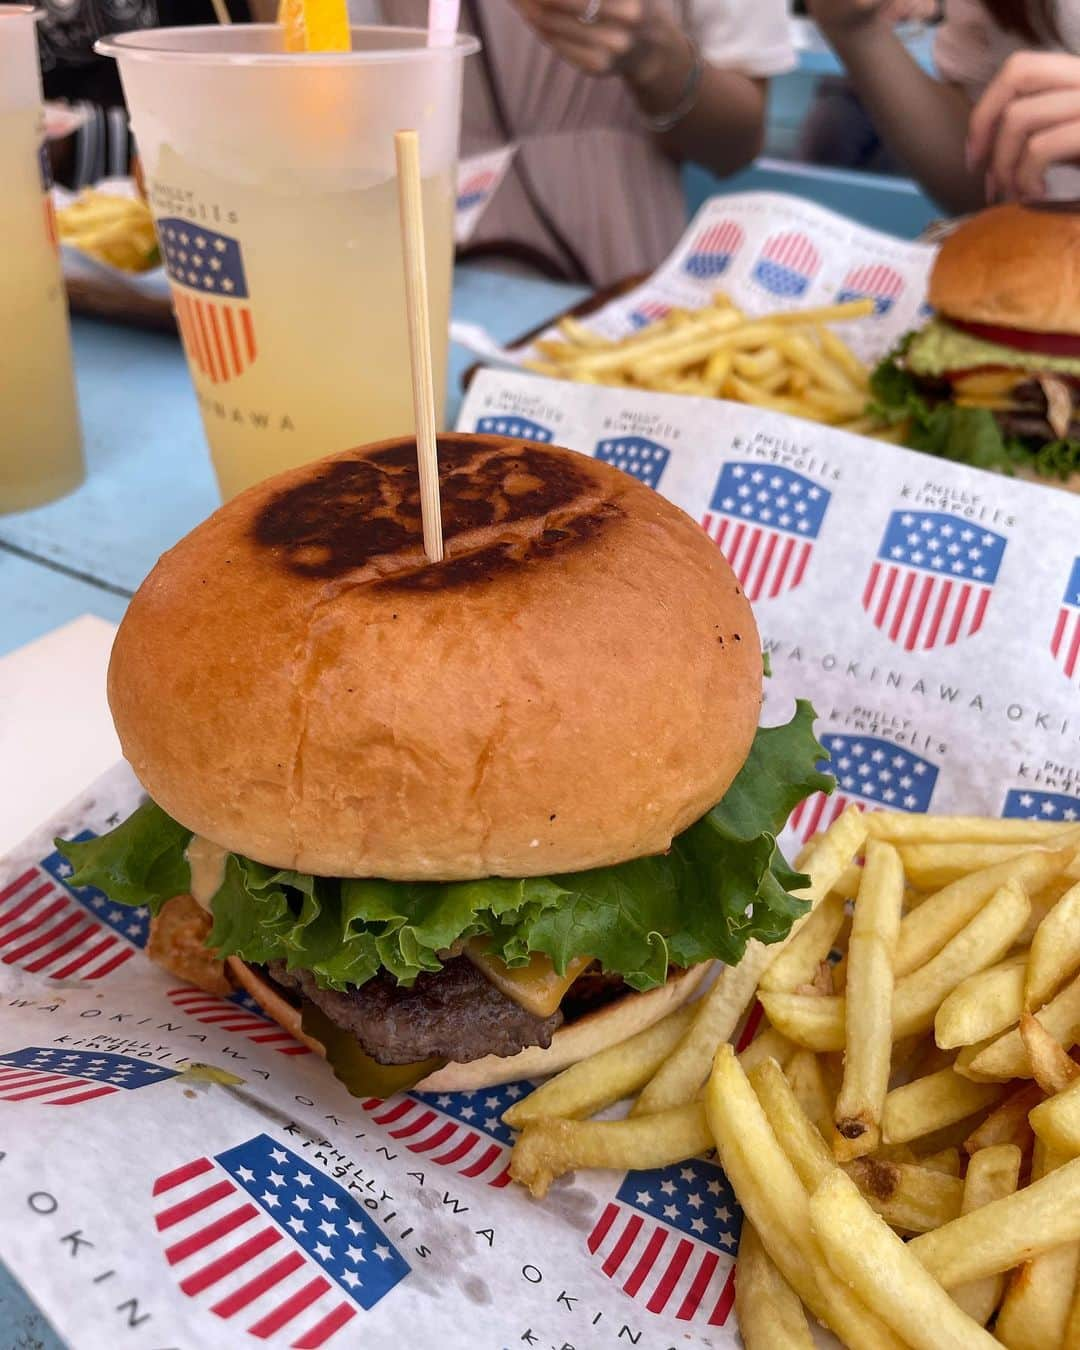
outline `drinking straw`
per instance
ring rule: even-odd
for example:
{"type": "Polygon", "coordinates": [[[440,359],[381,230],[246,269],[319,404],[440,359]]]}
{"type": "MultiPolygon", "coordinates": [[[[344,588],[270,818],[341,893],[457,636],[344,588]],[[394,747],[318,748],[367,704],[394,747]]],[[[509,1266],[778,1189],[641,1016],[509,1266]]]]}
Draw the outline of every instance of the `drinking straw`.
{"type": "Polygon", "coordinates": [[[429,0],[427,46],[446,46],[453,45],[457,31],[459,18],[460,0],[429,0]]]}

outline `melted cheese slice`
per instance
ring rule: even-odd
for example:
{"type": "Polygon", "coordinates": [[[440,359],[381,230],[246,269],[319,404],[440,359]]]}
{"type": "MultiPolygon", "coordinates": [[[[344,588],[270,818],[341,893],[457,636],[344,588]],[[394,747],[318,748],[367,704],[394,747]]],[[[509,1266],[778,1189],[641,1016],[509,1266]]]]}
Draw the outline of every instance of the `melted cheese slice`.
{"type": "Polygon", "coordinates": [[[205,838],[194,835],[190,841],[184,855],[190,870],[190,893],[195,901],[207,911],[211,912],[211,901],[224,882],[228,851],[205,838]]]}
{"type": "Polygon", "coordinates": [[[533,954],[528,965],[514,968],[508,967],[503,961],[484,950],[484,939],[473,939],[466,945],[465,954],[497,989],[533,1015],[544,1018],[551,1016],[558,1008],[567,990],[592,962],[593,958],[589,956],[574,958],[568,963],[565,975],[558,975],[548,957],[539,953],[533,954]]]}

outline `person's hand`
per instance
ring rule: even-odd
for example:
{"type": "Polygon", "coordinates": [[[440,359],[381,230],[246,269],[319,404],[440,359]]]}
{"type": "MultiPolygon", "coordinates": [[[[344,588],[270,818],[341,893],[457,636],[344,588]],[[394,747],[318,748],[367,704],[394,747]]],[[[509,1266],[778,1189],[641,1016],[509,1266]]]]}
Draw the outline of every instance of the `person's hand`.
{"type": "Polygon", "coordinates": [[[688,50],[688,43],[681,35],[668,10],[655,0],[513,0],[524,18],[543,40],[564,59],[590,75],[628,73],[671,49],[673,40],[688,50]]]}
{"type": "Polygon", "coordinates": [[[1045,174],[1050,165],[1080,161],[1080,56],[1022,51],[1010,57],[983,95],[970,117],[967,147],[968,162],[974,168],[982,168],[986,176],[986,197],[991,201],[1000,198],[1038,199],[1045,195],[1045,174]]]}

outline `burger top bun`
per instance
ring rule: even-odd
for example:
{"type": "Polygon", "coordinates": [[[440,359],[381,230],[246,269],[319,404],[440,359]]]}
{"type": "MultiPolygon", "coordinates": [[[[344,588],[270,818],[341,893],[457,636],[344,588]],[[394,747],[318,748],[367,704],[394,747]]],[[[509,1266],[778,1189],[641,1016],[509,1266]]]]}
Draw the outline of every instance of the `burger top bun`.
{"type": "Polygon", "coordinates": [[[124,753],[151,797],[184,826],[226,848],[270,865],[327,875],[445,880],[542,874],[596,867],[658,852],[721,797],[749,753],[761,704],[762,654],[751,609],[718,549],[688,515],[614,467],[563,449],[500,437],[447,435],[438,442],[446,559],[430,566],[423,555],[415,447],[410,438],[345,452],[267,480],[229,502],[161,558],[130,604],[115,641],[109,672],[109,700],[124,753]]]}
{"type": "Polygon", "coordinates": [[[946,237],[931,271],[928,302],[946,318],[1051,333],[1080,334],[1080,213],[1032,209],[1012,204],[994,207],[974,215],[946,237]]]}
{"type": "MultiPolygon", "coordinates": [[[[688,1002],[695,995],[713,964],[709,961],[672,974],[664,985],[642,993],[628,992],[615,1001],[555,1030],[549,1047],[530,1046],[511,1056],[490,1055],[467,1063],[448,1063],[413,1086],[419,1089],[439,1091],[468,1091],[514,1081],[554,1074],[647,1028],[688,1002]]],[[[255,970],[231,955],[226,962],[235,981],[254,999],[273,1020],[319,1055],[326,1056],[321,1043],[303,1031],[301,1010],[283,996],[255,970]]]]}

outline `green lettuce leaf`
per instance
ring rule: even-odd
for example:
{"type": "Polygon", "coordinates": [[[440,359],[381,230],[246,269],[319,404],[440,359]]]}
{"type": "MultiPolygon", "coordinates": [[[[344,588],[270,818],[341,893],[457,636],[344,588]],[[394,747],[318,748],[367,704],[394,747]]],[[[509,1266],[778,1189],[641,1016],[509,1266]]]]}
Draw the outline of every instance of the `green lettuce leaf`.
{"type": "Polygon", "coordinates": [[[871,401],[868,411],[891,425],[910,421],[905,441],[911,448],[943,458],[1009,474],[1024,465],[1043,477],[1063,480],[1080,471],[1080,441],[1066,440],[1043,441],[1038,438],[1007,435],[990,409],[958,407],[947,399],[936,401],[924,395],[917,379],[901,363],[910,335],[876,367],[870,379],[871,401]]]}
{"type": "MultiPolygon", "coordinates": [[[[512,967],[526,963],[533,952],[545,953],[561,973],[576,956],[588,955],[641,991],[663,983],[670,962],[682,966],[711,958],[737,963],[751,938],[770,943],[783,937],[806,905],[790,894],[807,880],[791,870],[776,846],[776,836],[796,804],[814,792],[832,790],[832,779],[816,766],[827,757],[812,732],[813,710],[802,701],[789,724],[759,730],[745,764],[721,802],[677,838],[667,854],[571,874],[521,879],[493,878],[457,883],[405,883],[376,879],[337,879],[271,868],[237,855],[228,856],[223,883],[213,899],[214,925],[206,941],[223,955],[235,954],[257,964],[282,959],[289,968],[312,970],[321,986],[339,989],[362,984],[384,968],[402,985],[442,966],[439,954],[461,940],[483,935],[491,951],[512,967]]],[[[192,835],[151,802],[110,834],[81,843],[56,842],[75,867],[70,884],[96,886],[118,901],[158,909],[172,895],[186,891],[191,881],[183,853],[192,835]]]]}

